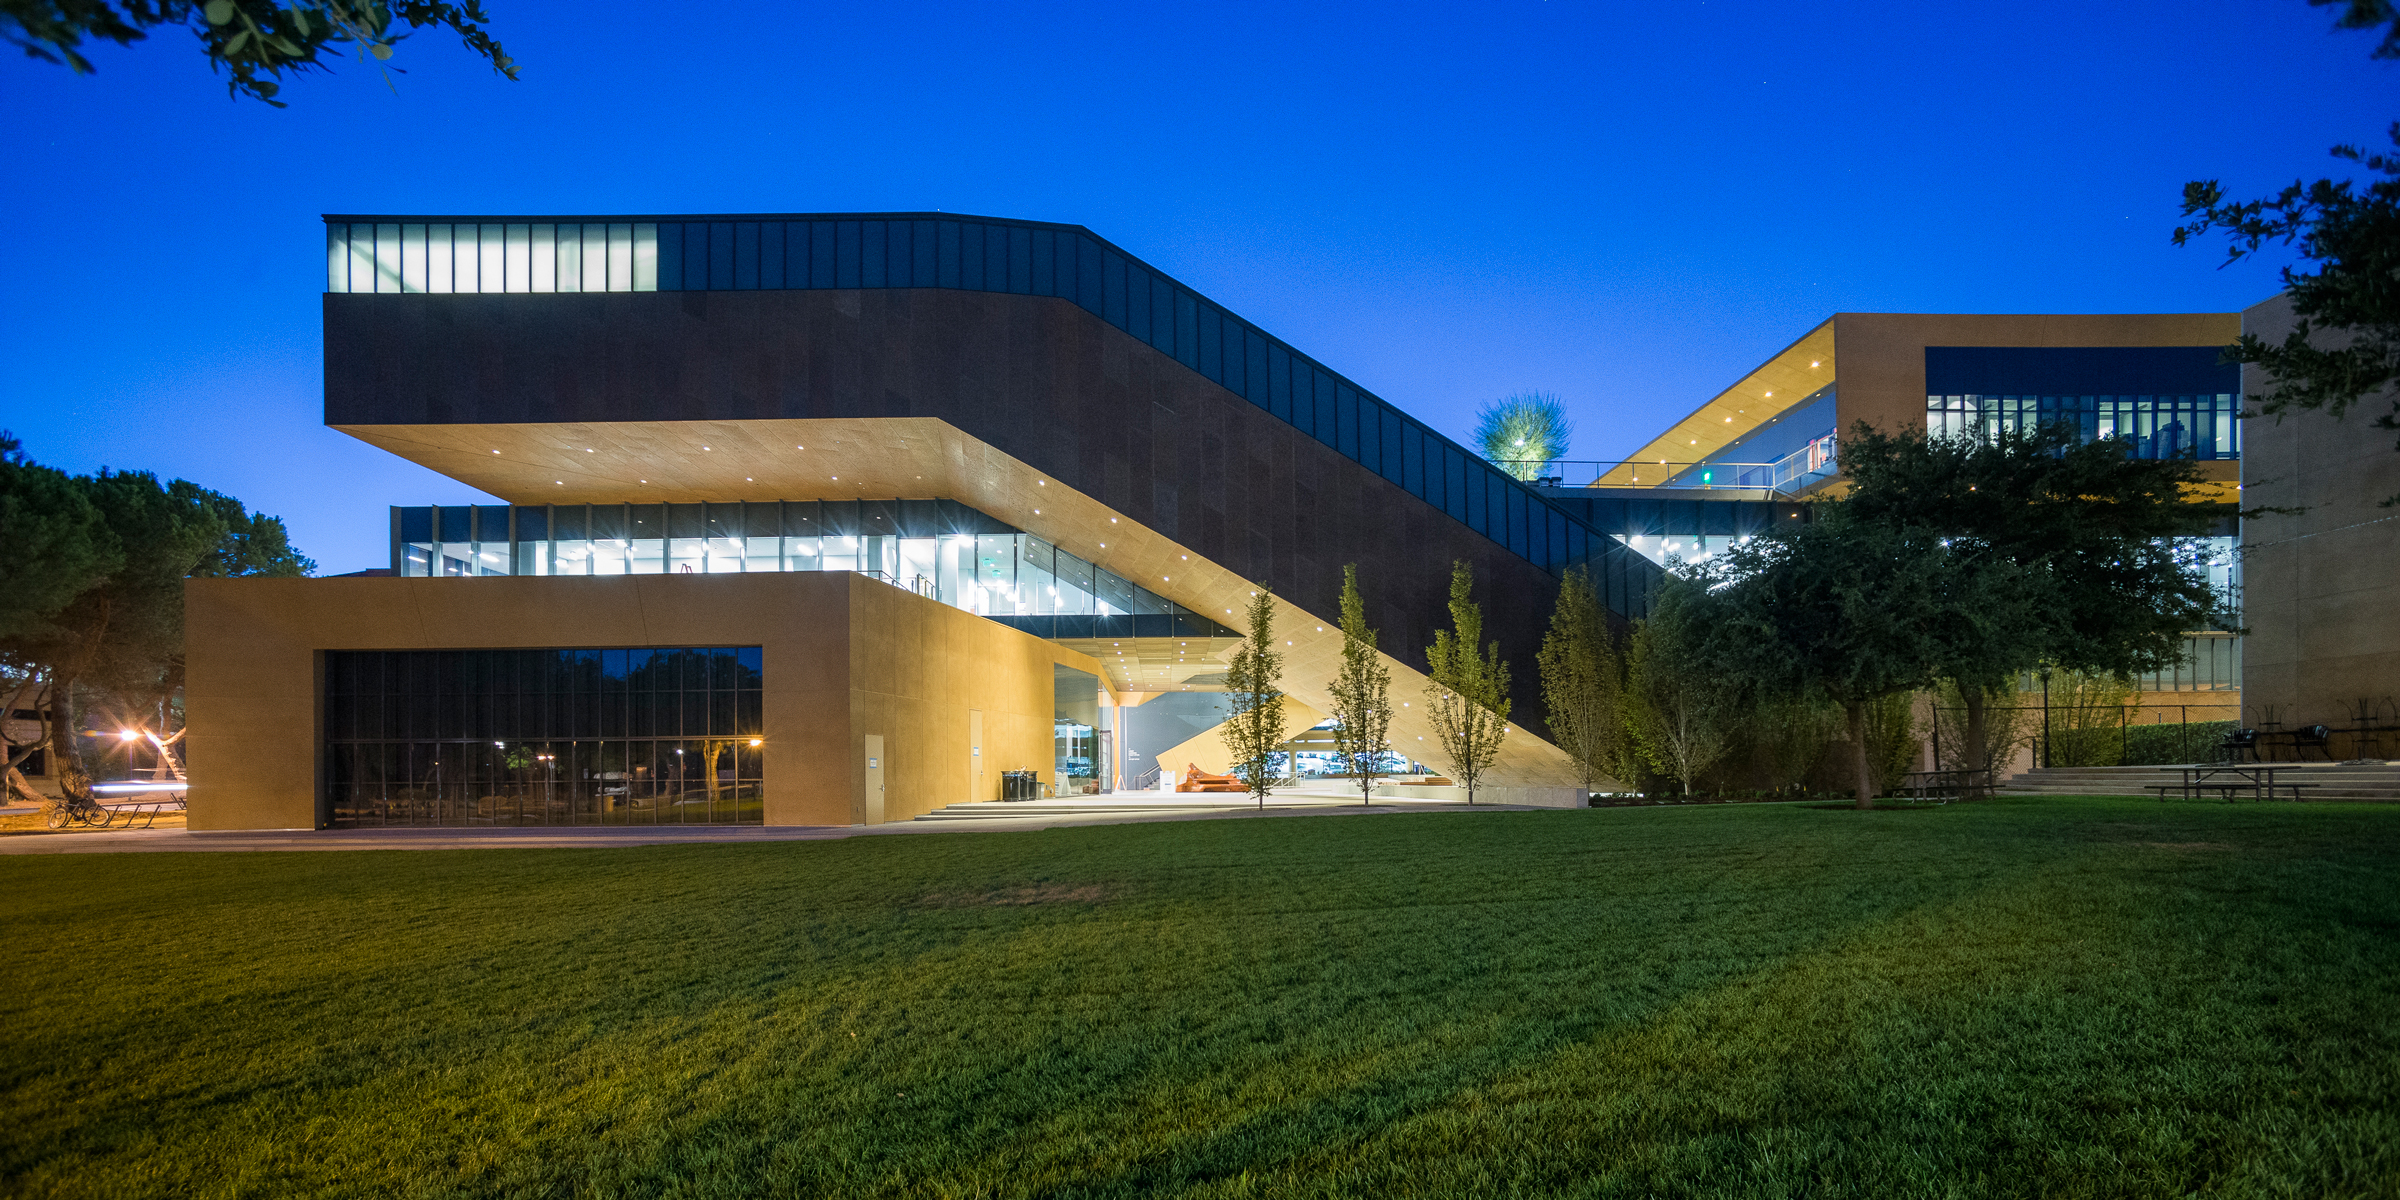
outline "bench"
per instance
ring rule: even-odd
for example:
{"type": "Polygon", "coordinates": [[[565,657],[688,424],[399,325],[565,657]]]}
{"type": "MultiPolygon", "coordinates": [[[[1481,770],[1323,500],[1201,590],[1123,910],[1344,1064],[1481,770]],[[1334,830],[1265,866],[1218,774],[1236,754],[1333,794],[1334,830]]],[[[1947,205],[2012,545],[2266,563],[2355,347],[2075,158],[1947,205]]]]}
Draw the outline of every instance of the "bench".
{"type": "Polygon", "coordinates": [[[1235,775],[1214,775],[1199,771],[1195,764],[1187,764],[1187,769],[1175,788],[1177,793],[1243,793],[1249,790],[1247,785],[1235,775]]]}

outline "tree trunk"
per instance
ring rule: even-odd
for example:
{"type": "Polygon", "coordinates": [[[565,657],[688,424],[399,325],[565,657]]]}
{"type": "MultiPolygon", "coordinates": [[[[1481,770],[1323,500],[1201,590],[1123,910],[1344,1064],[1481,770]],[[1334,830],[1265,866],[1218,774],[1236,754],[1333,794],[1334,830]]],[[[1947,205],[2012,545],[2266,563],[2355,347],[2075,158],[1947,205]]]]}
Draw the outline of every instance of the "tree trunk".
{"type": "Polygon", "coordinates": [[[1991,756],[1987,743],[1986,690],[1978,683],[1967,682],[1960,685],[1966,709],[1966,754],[1961,758],[1970,774],[1964,778],[1961,794],[1964,799],[1979,799],[1983,796],[1980,772],[1991,764],[1991,756]]]}
{"type": "Polygon", "coordinates": [[[1860,810],[1872,809],[1875,790],[1869,765],[1869,758],[1865,736],[1864,702],[1852,701],[1845,706],[1856,782],[1856,808],[1860,810]]]}
{"type": "Polygon", "coordinates": [[[48,804],[48,798],[31,789],[29,782],[14,764],[6,767],[5,786],[7,795],[38,805],[48,804]]]}
{"type": "Polygon", "coordinates": [[[50,746],[53,777],[56,781],[62,797],[74,802],[92,802],[91,780],[79,747],[76,727],[79,723],[73,699],[74,677],[63,672],[53,678],[50,708],[50,746]]]}

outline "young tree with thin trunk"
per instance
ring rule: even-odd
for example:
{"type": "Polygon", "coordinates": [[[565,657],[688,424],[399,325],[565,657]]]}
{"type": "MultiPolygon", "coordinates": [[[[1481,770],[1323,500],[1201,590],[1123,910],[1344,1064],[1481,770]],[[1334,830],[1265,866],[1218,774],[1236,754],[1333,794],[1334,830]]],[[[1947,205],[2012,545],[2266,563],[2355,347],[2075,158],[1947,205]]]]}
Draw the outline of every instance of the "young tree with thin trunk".
{"type": "Polygon", "coordinates": [[[1328,687],[1334,702],[1336,756],[1348,774],[1352,776],[1360,789],[1363,806],[1370,803],[1375,780],[1383,773],[1383,760],[1389,749],[1389,729],[1393,714],[1389,694],[1389,673],[1376,647],[1378,632],[1366,625],[1363,600],[1357,586],[1356,564],[1344,567],[1344,584],[1341,599],[1341,627],[1344,637],[1342,668],[1328,687]]]}
{"type": "Polygon", "coordinates": [[[1432,679],[1425,691],[1438,742],[1453,774],[1466,789],[1470,805],[1481,777],[1495,761],[1506,735],[1510,706],[1510,672],[1497,643],[1482,643],[1482,611],[1471,599],[1472,575],[1467,562],[1455,560],[1448,599],[1453,629],[1436,631],[1436,643],[1427,650],[1432,679]]]}
{"type": "Polygon", "coordinates": [[[1586,568],[1572,567],[1563,577],[1551,627],[1537,656],[1553,742],[1577,762],[1584,793],[1592,794],[1597,777],[1611,772],[1623,737],[1622,678],[1614,636],[1586,568]]]}
{"type": "Polygon", "coordinates": [[[1277,765],[1283,741],[1283,694],[1279,688],[1282,654],[1273,647],[1273,597],[1262,583],[1254,593],[1247,614],[1249,633],[1233,658],[1227,674],[1228,697],[1233,711],[1223,726],[1223,737],[1234,760],[1232,773],[1242,778],[1260,808],[1277,779],[1277,765]]]}
{"type": "Polygon", "coordinates": [[[1729,725],[1731,695],[1722,677],[1705,659],[1708,592],[1699,583],[1670,576],[1653,602],[1651,613],[1637,628],[1630,648],[1626,713],[1643,753],[1655,769],[1676,779],[1688,799],[1698,777],[1723,758],[1731,746],[1729,725]]]}

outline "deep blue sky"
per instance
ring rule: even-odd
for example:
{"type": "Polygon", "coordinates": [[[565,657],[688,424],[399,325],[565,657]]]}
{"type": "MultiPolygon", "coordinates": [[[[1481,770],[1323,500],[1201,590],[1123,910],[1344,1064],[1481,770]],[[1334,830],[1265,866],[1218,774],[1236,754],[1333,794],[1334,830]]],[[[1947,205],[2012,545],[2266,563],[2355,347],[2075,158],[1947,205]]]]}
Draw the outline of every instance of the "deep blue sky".
{"type": "Polygon", "coordinates": [[[2400,64],[2370,62],[2371,35],[2332,33],[2329,13],[2293,0],[1976,5],[1531,1],[1428,5],[633,4],[487,0],[524,80],[504,82],[439,33],[403,45],[396,93],[365,65],[293,83],[285,111],[229,99],[183,33],[94,53],[96,77],[18,59],[1,61],[0,418],[39,460],[75,470],[140,468],[190,478],[280,515],[328,573],[384,564],[387,504],[467,501],[478,494],[320,426],[321,212],[688,212],[942,209],[1085,224],[1463,440],[1479,402],[1523,388],[1561,393],[1578,421],[1577,456],[1617,458],[1835,310],[2003,312],[2189,311],[2238,309],[2276,290],[2271,265],[2217,269],[2222,249],[2169,246],[2181,182],[2214,175],[2245,196],[2328,170],[2330,143],[2375,140],[2399,111],[2400,64]]]}

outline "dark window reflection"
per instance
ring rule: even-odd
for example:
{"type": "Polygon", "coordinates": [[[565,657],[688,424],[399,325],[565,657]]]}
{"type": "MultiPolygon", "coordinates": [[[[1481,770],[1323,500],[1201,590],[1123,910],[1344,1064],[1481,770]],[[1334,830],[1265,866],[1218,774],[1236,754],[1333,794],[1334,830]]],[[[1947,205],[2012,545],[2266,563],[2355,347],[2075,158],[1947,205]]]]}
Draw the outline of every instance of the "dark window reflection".
{"type": "Polygon", "coordinates": [[[329,819],[336,826],[383,825],[763,824],[761,649],[755,646],[632,650],[330,651],[325,701],[329,819]]]}

